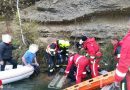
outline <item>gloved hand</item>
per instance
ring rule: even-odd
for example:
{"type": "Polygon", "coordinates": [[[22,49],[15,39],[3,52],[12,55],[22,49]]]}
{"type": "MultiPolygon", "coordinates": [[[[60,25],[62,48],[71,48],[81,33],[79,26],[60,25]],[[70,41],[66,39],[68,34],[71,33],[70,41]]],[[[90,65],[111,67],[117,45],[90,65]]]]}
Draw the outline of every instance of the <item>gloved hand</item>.
{"type": "Polygon", "coordinates": [[[120,83],[118,82],[114,82],[112,85],[112,86],[110,90],[121,90],[120,85],[120,83]]]}
{"type": "Polygon", "coordinates": [[[36,62],[35,65],[39,66],[38,62],[37,64],[36,62]]]}
{"type": "Polygon", "coordinates": [[[120,54],[117,54],[117,58],[120,58],[120,54]]]}
{"type": "Polygon", "coordinates": [[[0,65],[3,65],[4,63],[2,59],[0,62],[0,65]]]}
{"type": "Polygon", "coordinates": [[[69,73],[70,72],[65,70],[64,74],[66,75],[64,76],[68,76],[69,73]]]}

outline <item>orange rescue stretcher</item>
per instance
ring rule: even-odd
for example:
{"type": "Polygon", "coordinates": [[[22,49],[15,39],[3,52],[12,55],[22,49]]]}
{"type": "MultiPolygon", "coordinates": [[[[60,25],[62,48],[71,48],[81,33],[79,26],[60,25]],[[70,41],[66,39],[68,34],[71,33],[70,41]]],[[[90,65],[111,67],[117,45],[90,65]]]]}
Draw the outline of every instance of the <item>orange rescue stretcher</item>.
{"type": "Polygon", "coordinates": [[[84,81],[78,84],[72,86],[65,89],[63,90],[94,90],[99,88],[103,88],[102,87],[110,84],[113,83],[114,79],[114,77],[115,71],[111,71],[111,72],[106,73],[108,74],[98,76],[98,77],[93,78],[86,81],[84,81]]]}

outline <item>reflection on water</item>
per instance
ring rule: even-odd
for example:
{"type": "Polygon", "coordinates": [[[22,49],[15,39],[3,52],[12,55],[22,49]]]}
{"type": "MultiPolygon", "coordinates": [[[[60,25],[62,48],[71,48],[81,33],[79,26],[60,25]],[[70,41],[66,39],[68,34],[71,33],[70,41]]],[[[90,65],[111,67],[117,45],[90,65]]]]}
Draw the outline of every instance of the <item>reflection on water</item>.
{"type": "Polygon", "coordinates": [[[39,76],[26,79],[15,82],[5,85],[4,86],[4,90],[56,90],[54,89],[48,89],[47,86],[48,88],[48,83],[49,83],[51,79],[45,74],[41,73],[39,76]]]}

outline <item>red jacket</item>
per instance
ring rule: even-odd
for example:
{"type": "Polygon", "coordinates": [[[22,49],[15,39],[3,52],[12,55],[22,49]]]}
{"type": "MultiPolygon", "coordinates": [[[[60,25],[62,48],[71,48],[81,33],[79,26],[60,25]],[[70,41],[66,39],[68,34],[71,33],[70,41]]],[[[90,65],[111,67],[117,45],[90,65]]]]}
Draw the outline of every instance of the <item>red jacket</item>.
{"type": "Polygon", "coordinates": [[[76,83],[80,83],[81,81],[83,72],[86,71],[86,67],[89,63],[89,60],[84,56],[77,54],[73,55],[68,58],[68,64],[66,68],[65,72],[67,75],[70,71],[71,67],[73,64],[76,65],[77,69],[76,76],[76,83]]]}
{"type": "Polygon", "coordinates": [[[126,76],[126,72],[127,74],[129,67],[130,69],[130,30],[124,38],[123,37],[122,44],[121,53],[119,54],[121,54],[117,68],[116,67],[115,81],[119,82],[123,80],[122,79],[126,76]]]}
{"type": "Polygon", "coordinates": [[[2,84],[2,80],[0,80],[0,87],[2,84]]]}
{"type": "Polygon", "coordinates": [[[98,44],[95,39],[96,38],[88,38],[85,42],[84,40],[83,47],[90,56],[96,56],[96,53],[101,50],[100,49],[100,48],[98,44]]]}

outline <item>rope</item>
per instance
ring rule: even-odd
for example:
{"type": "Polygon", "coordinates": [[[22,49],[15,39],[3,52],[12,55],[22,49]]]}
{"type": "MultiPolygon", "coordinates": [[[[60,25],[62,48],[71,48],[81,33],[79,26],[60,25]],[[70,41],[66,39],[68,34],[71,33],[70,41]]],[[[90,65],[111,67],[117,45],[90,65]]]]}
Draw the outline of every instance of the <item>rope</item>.
{"type": "Polygon", "coordinates": [[[19,6],[19,0],[17,0],[17,10],[18,14],[19,22],[21,33],[23,44],[26,45],[24,37],[23,32],[21,21],[20,11],[19,6]]]}

